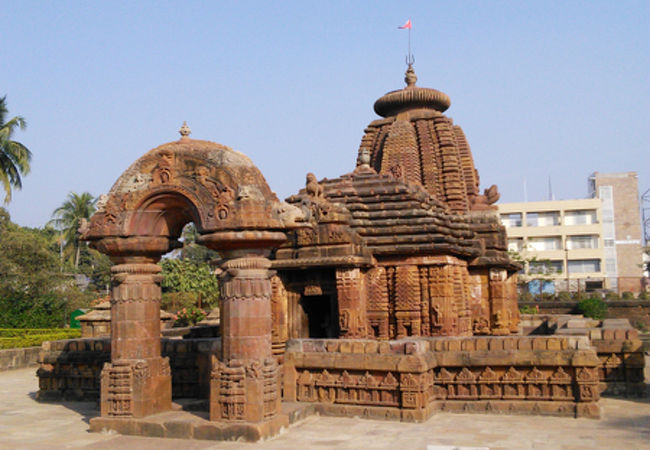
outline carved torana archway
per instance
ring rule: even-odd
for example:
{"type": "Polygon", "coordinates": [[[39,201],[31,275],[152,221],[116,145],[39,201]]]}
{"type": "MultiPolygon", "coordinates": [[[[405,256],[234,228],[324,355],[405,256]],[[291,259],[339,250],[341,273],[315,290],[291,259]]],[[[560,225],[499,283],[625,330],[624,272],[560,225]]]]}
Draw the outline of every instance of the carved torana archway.
{"type": "Polygon", "coordinates": [[[160,356],[160,267],[156,264],[164,254],[180,245],[178,239],[185,224],[193,221],[200,235],[199,242],[220,253],[223,259],[221,267],[222,319],[222,354],[216,356],[211,375],[210,420],[245,422],[272,421],[279,411],[280,401],[277,364],[271,353],[271,293],[269,252],[287,239],[283,231],[299,226],[302,213],[298,209],[279,201],[250,159],[241,153],[216,143],[189,138],[189,128],[183,124],[180,140],[154,148],[132,164],[117,181],[109,193],[100,197],[97,211],[88,223],[82,224],[82,236],[91,246],[108,255],[115,264],[112,268],[111,317],[111,362],[106,364],[101,375],[101,421],[141,417],[171,409],[171,377],[168,359],[160,356]]]}

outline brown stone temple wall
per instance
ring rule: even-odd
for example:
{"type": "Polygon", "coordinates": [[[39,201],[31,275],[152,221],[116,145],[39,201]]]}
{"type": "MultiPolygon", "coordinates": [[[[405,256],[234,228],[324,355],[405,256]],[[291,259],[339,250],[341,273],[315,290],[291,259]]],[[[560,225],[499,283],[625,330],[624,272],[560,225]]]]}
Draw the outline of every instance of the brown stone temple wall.
{"type": "MultiPolygon", "coordinates": [[[[45,342],[40,350],[38,374],[39,384],[38,399],[47,401],[64,400],[99,400],[100,374],[105,363],[110,362],[111,345],[110,338],[91,338],[45,342]]],[[[169,358],[172,378],[172,398],[207,398],[209,390],[209,377],[211,369],[211,356],[218,351],[221,342],[217,339],[166,339],[161,339],[162,356],[169,358]]]]}
{"type": "Polygon", "coordinates": [[[284,390],[285,400],[315,403],[321,413],[409,421],[424,421],[436,410],[466,412],[492,411],[576,416],[581,417],[599,417],[598,359],[594,350],[578,342],[558,337],[477,337],[471,338],[428,338],[383,342],[364,340],[290,340],[285,359],[284,390]]]}
{"type": "Polygon", "coordinates": [[[518,331],[518,311],[511,297],[515,283],[504,269],[472,269],[470,273],[466,262],[450,255],[379,260],[378,265],[370,269],[353,268],[319,273],[312,271],[300,281],[295,275],[299,272],[282,271],[274,279],[274,295],[272,305],[274,309],[274,355],[281,356],[286,339],[309,338],[309,302],[328,302],[334,310],[332,316],[338,315],[339,333],[327,337],[393,339],[417,336],[463,336],[487,334],[508,335],[518,331]]]}

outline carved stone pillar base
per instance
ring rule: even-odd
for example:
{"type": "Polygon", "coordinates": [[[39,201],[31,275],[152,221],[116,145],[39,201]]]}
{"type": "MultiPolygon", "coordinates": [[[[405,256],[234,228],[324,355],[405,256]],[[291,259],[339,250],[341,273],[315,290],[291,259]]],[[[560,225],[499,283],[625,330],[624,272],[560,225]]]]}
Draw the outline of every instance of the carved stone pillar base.
{"type": "Polygon", "coordinates": [[[275,358],[270,357],[261,362],[254,360],[231,360],[226,364],[218,361],[214,367],[211,377],[210,420],[214,421],[243,422],[260,422],[271,419],[279,413],[280,409],[279,376],[279,369],[275,358]]]}
{"type": "Polygon", "coordinates": [[[101,374],[101,417],[126,418],[137,418],[146,416],[171,409],[171,375],[168,357],[133,360],[116,360],[111,363],[106,363],[101,374]]]}

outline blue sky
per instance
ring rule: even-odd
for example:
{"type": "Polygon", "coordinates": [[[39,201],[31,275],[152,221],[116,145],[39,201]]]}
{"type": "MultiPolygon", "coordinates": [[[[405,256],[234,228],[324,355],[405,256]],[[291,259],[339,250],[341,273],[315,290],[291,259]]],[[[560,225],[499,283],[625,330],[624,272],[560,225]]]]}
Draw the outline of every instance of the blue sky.
{"type": "Polygon", "coordinates": [[[305,172],[331,178],[353,170],[364,127],[376,117],[371,105],[385,92],[402,87],[407,33],[396,28],[410,17],[418,85],[439,89],[451,96],[452,106],[446,113],[465,130],[484,186],[498,184],[504,201],[524,201],[523,180],[527,182],[528,200],[547,200],[549,175],[556,199],[586,196],[588,175],[594,171],[638,171],[640,192],[650,188],[650,1],[565,1],[345,2],[299,1],[165,2],[0,1],[0,95],[7,95],[10,115],[21,114],[28,120],[28,129],[13,136],[33,150],[32,170],[8,207],[13,220],[25,226],[42,226],[70,192],[104,193],[133,161],[156,145],[178,139],[177,130],[186,119],[195,138],[216,141],[248,154],[263,172],[270,186],[282,199],[303,187],[305,172]]]}

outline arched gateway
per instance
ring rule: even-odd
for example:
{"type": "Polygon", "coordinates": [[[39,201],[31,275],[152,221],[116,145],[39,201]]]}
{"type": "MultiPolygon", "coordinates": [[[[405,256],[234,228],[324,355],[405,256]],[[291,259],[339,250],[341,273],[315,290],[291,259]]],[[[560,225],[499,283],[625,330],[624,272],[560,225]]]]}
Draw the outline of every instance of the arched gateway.
{"type": "Polygon", "coordinates": [[[297,227],[302,212],[288,204],[280,202],[268,186],[263,176],[247,156],[219,144],[189,138],[189,128],[184,124],[180,131],[182,139],[155,148],[133,163],[117,181],[107,196],[101,196],[97,211],[88,224],[82,226],[82,236],[91,246],[108,255],[115,264],[112,268],[111,317],[111,361],[103,368],[101,378],[101,420],[142,417],[171,409],[171,377],[168,359],[161,357],[160,332],[161,268],[156,264],[161,256],[180,245],[178,239],[185,224],[193,221],[200,235],[199,241],[222,255],[222,354],[213,362],[210,407],[211,420],[255,422],[272,422],[277,415],[280,404],[277,364],[271,353],[271,289],[268,253],[286,240],[285,230],[297,227]]]}

